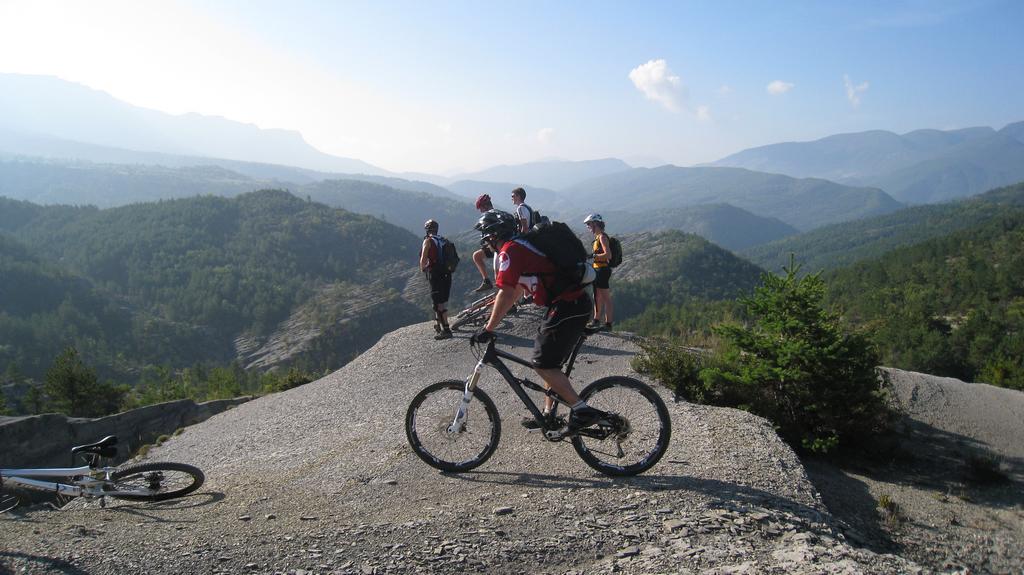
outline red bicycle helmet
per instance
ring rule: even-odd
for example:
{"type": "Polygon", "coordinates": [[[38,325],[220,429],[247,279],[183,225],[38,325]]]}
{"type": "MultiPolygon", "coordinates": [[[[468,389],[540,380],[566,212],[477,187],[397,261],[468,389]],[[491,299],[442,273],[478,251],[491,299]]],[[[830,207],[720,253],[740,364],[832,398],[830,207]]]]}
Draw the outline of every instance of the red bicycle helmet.
{"type": "Polygon", "coordinates": [[[492,204],[491,197],[487,194],[482,194],[476,199],[475,206],[478,211],[486,211],[492,209],[492,204]]]}

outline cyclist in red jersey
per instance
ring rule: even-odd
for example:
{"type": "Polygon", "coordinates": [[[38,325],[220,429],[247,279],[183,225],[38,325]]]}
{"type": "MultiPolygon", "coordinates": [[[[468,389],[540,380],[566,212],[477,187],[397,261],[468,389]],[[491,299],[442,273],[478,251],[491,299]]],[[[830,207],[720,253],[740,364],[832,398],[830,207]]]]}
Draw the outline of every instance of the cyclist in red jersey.
{"type": "MultiPolygon", "coordinates": [[[[579,398],[561,367],[581,335],[592,313],[591,300],[582,287],[563,292],[550,298],[543,279],[552,277],[557,268],[549,259],[522,238],[517,238],[520,227],[518,219],[510,213],[493,210],[485,213],[476,225],[482,237],[498,255],[496,281],[498,291],[491,315],[486,325],[472,337],[476,343],[486,343],[494,338],[494,331],[517,299],[519,289],[524,289],[532,295],[534,304],[548,307],[535,339],[532,363],[535,370],[549,389],[553,390],[572,407],[569,422],[569,432],[594,423],[601,416],[601,412],[589,406],[579,398]]],[[[551,411],[554,401],[548,396],[545,407],[545,415],[551,411]]]]}

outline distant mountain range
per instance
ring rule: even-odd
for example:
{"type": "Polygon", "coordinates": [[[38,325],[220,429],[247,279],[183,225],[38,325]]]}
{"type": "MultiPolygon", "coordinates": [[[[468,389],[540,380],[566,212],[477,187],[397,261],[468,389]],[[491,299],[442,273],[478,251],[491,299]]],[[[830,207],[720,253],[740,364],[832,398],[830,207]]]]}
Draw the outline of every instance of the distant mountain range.
{"type": "Polygon", "coordinates": [[[514,187],[529,186],[559,190],[589,179],[631,169],[630,165],[619,159],[609,158],[596,160],[578,161],[567,161],[557,160],[533,162],[515,165],[501,165],[477,172],[460,174],[451,178],[450,181],[464,180],[494,182],[512,182],[514,187]]]}
{"type": "Polygon", "coordinates": [[[52,77],[0,74],[0,195],[34,202],[113,207],[135,202],[209,194],[230,197],[259,189],[285,189],[335,206],[382,217],[418,235],[424,219],[436,218],[455,235],[470,228],[477,215],[470,203],[479,193],[490,193],[497,208],[512,209],[508,196],[514,187],[527,188],[529,204],[549,216],[575,224],[585,213],[598,212],[610,217],[610,229],[625,232],[675,229],[698,233],[730,249],[741,250],[821,226],[889,213],[908,204],[929,203],[962,197],[1024,179],[1024,121],[1000,129],[920,130],[901,135],[880,131],[836,135],[812,142],[774,144],[739,152],[710,166],[635,168],[617,158],[582,161],[551,160],[500,166],[450,177],[421,174],[392,174],[359,160],[333,157],[313,149],[295,132],[262,129],[242,123],[191,114],[176,116],[129,105],[104,93],[52,77]]]}
{"type": "MultiPolygon", "coordinates": [[[[436,219],[449,230],[470,230],[478,215],[467,200],[438,187],[436,193],[397,188],[365,180],[312,180],[304,184],[250,177],[213,164],[172,168],[159,165],[101,164],[32,158],[5,158],[0,155],[0,196],[42,204],[94,205],[105,209],[134,203],[209,195],[233,197],[246,192],[271,188],[288,189],[301,197],[309,197],[330,206],[377,217],[402,227],[417,235],[422,233],[423,222],[429,217],[436,219]]],[[[420,181],[418,186],[413,182],[380,176],[368,176],[372,180],[431,191],[435,186],[420,181]]],[[[258,174],[258,167],[276,168],[271,165],[236,163],[258,174]]]]}
{"type": "Polygon", "coordinates": [[[798,177],[817,177],[852,185],[878,187],[904,203],[933,203],[972,195],[986,190],[1024,180],[1024,122],[1017,122],[997,131],[987,126],[948,131],[919,130],[900,135],[882,130],[836,135],[809,142],[780,143],[745,150],[714,162],[711,166],[743,168],[798,177]]]}
{"type": "Polygon", "coordinates": [[[763,217],[775,218],[800,230],[807,230],[823,225],[891,212],[903,206],[880,189],[851,187],[820,179],[808,178],[801,179],[735,168],[718,168],[714,167],[682,168],[674,166],[663,166],[656,168],[637,168],[592,179],[559,191],[564,203],[585,211],[623,210],[635,213],[647,213],[706,204],[727,203],[763,217]]]}
{"type": "Polygon", "coordinates": [[[544,213],[553,211],[559,200],[559,196],[554,190],[528,185],[505,182],[494,182],[471,180],[459,180],[446,185],[447,189],[458,195],[475,200],[480,195],[485,193],[491,196],[493,205],[499,209],[512,211],[513,207],[511,200],[511,190],[521,187],[527,192],[526,203],[540,210],[544,213]]]}
{"type": "Polygon", "coordinates": [[[130,105],[102,92],[52,77],[0,73],[0,128],[10,132],[43,136],[109,147],[177,155],[214,157],[234,160],[280,164],[331,172],[387,175],[386,171],[359,160],[338,157],[323,153],[309,145],[297,131],[267,129],[222,118],[195,114],[173,115],[130,105]]]}

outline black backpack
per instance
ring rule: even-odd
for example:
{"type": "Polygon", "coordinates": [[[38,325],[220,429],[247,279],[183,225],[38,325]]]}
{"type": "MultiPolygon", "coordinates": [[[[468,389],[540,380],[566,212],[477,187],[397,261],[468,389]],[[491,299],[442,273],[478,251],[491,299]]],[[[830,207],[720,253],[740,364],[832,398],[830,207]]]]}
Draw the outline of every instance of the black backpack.
{"type": "Polygon", "coordinates": [[[609,262],[609,267],[614,268],[618,267],[622,262],[622,249],[620,241],[617,238],[609,236],[610,257],[609,262]]]}
{"type": "Polygon", "coordinates": [[[434,267],[450,274],[455,271],[460,260],[456,248],[454,244],[441,236],[436,235],[431,237],[437,246],[438,256],[438,260],[434,263],[434,267]]]}
{"type": "Polygon", "coordinates": [[[539,225],[544,224],[550,224],[551,222],[547,217],[541,216],[540,212],[534,209],[525,203],[521,204],[528,209],[530,213],[528,224],[528,229],[531,229],[539,225]]]}
{"type": "Polygon", "coordinates": [[[551,279],[545,282],[545,288],[551,301],[564,292],[579,288],[593,280],[592,276],[588,278],[587,269],[589,268],[586,249],[580,240],[564,222],[551,222],[538,225],[525,234],[517,237],[515,241],[522,243],[540,253],[550,260],[556,266],[556,273],[538,275],[550,275],[551,279]]]}

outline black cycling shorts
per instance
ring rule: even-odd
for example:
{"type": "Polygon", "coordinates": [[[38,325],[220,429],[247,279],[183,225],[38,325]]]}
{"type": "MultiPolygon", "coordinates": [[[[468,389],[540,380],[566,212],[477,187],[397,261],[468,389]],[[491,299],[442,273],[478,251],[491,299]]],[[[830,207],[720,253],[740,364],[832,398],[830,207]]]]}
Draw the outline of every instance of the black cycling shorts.
{"type": "Polygon", "coordinates": [[[610,267],[604,267],[600,268],[595,268],[596,278],[592,284],[595,288],[602,289],[609,289],[611,275],[612,271],[610,267]]]}
{"type": "Polygon", "coordinates": [[[427,271],[427,277],[431,290],[431,297],[433,305],[444,304],[448,302],[450,295],[452,281],[452,277],[450,273],[440,273],[432,271],[427,271]]]}
{"type": "Polygon", "coordinates": [[[532,363],[535,368],[546,369],[558,369],[565,362],[593,314],[592,300],[585,293],[574,301],[559,302],[548,308],[535,339],[532,363]]]}

